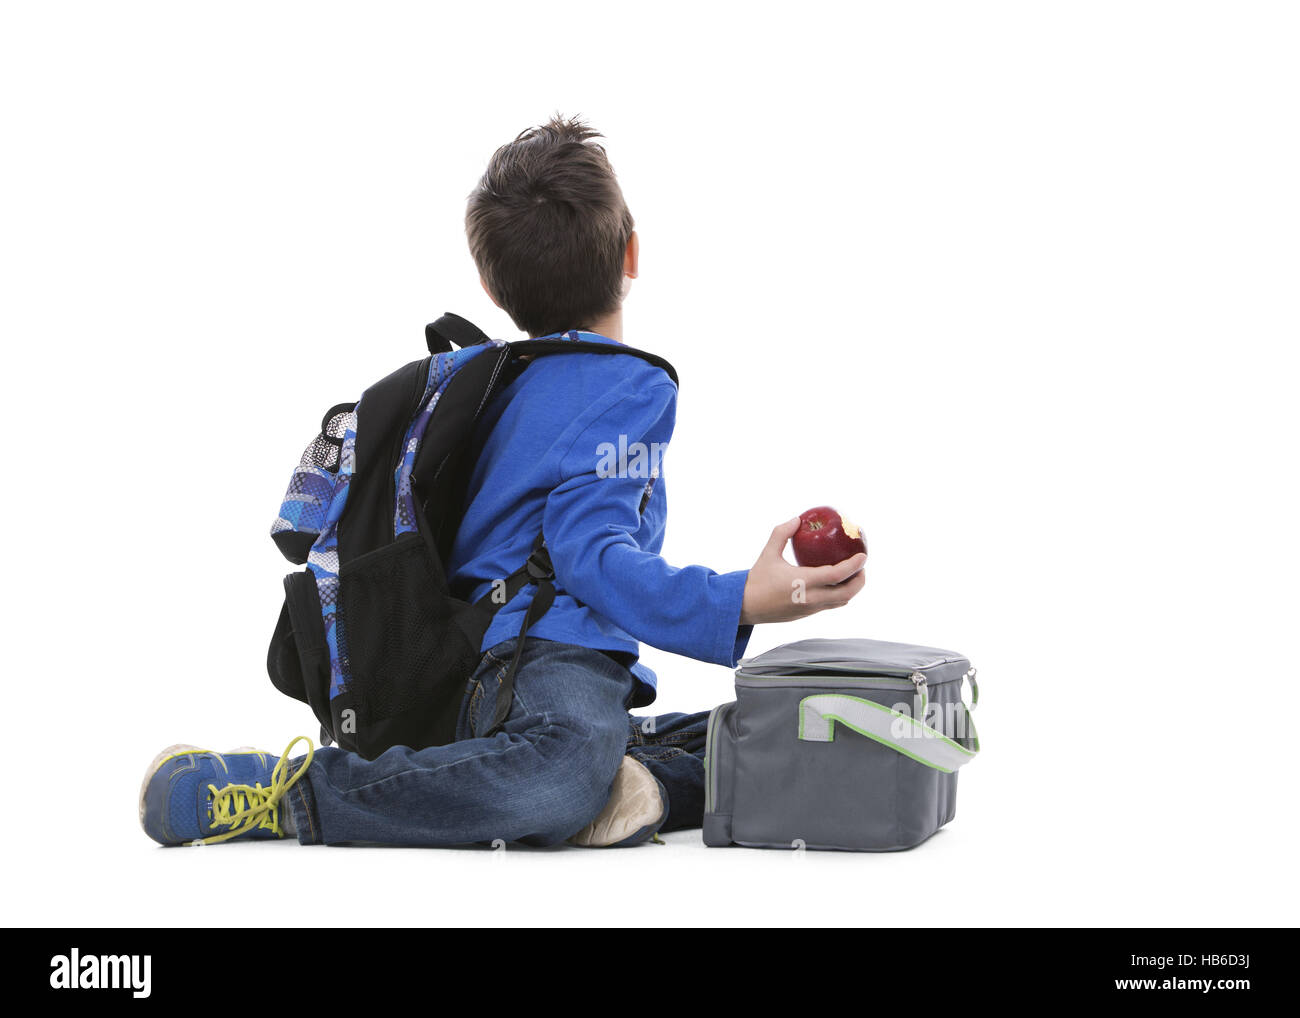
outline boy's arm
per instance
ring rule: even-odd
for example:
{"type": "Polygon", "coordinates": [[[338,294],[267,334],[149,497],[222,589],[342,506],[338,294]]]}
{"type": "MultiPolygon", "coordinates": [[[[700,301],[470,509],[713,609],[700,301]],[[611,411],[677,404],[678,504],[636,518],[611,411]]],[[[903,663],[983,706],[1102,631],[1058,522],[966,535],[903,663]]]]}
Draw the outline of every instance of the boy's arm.
{"type": "Polygon", "coordinates": [[[675,415],[676,387],[667,382],[630,393],[610,406],[577,435],[560,462],[559,475],[544,510],[543,531],[559,583],[565,592],[584,602],[635,639],[664,650],[731,667],[742,656],[753,628],[740,622],[748,569],[720,574],[699,565],[675,568],[659,555],[640,548],[633,536],[640,526],[640,500],[646,484],[645,477],[602,476],[598,469],[601,443],[630,446],[639,441],[648,449],[671,438],[675,415]]]}

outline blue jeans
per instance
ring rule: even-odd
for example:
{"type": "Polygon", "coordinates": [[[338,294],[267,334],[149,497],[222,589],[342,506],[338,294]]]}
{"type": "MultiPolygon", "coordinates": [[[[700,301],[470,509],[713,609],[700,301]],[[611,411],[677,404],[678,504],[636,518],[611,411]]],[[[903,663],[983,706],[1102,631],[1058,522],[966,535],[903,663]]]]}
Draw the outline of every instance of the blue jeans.
{"type": "Polygon", "coordinates": [[[513,652],[515,639],[486,651],[464,694],[455,743],[418,750],[395,746],[371,761],[330,746],[317,750],[306,775],[287,796],[300,841],[305,844],[365,842],[398,845],[445,846],[501,840],[536,845],[558,844],[584,827],[603,809],[624,754],[634,755],[666,786],[670,808],[664,831],[701,825],[703,806],[703,755],[707,714],[632,717],[626,710],[636,682],[629,670],[605,653],[564,643],[528,638],[516,677],[512,705],[503,729],[488,739],[479,734],[491,725],[498,686],[513,652]]]}

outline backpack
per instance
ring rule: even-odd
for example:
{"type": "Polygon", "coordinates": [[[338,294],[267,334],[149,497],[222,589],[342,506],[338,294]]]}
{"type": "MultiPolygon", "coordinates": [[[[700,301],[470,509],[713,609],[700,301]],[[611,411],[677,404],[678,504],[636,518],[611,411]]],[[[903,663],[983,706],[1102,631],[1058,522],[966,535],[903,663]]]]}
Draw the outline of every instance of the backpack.
{"type": "Polygon", "coordinates": [[[563,338],[507,342],[491,339],[464,318],[448,313],[426,327],[427,357],[407,364],[365,389],[359,401],[331,406],[294,471],[271,536],[286,559],[305,568],[286,575],[284,602],[268,649],[267,669],[273,685],[283,693],[309,705],[320,723],[322,740],[371,759],[397,744],[417,749],[453,742],[463,691],[481,659],[480,644],[496,612],[528,584],[537,586],[503,682],[489,736],[504,724],[526,632],[554,601],[555,578],[542,534],[537,534],[527,559],[473,604],[450,594],[445,565],[458,528],[474,463],[470,454],[476,424],[488,403],[537,357],[561,353],[622,354],[636,356],[662,369],[677,383],[676,372],[665,359],[629,347],[563,338]]]}

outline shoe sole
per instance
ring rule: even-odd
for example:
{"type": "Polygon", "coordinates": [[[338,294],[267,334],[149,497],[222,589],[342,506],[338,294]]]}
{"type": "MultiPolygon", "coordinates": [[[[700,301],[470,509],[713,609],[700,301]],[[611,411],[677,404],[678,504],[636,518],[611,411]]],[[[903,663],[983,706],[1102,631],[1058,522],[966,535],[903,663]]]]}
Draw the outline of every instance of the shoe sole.
{"type": "Polygon", "coordinates": [[[645,832],[645,840],[652,836],[665,819],[666,809],[661,785],[645,766],[633,758],[625,756],[616,775],[609,799],[601,813],[593,822],[569,839],[570,844],[582,847],[612,847],[627,842],[640,832],[645,832]]]}
{"type": "MultiPolygon", "coordinates": [[[[140,823],[144,828],[145,818],[145,800],[148,787],[152,779],[165,763],[176,757],[192,753],[200,753],[211,752],[200,747],[188,744],[174,744],[161,751],[151,762],[146,770],[139,793],[138,812],[140,823]]],[[[255,748],[245,746],[226,752],[230,754],[242,752],[262,752],[255,748]]]]}

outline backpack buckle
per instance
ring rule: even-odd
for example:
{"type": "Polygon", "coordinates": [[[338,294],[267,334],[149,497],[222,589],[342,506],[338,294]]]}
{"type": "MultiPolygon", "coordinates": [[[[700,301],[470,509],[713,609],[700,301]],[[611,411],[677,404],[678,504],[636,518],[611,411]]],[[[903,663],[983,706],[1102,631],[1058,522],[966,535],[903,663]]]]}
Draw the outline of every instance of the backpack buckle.
{"type": "Polygon", "coordinates": [[[547,549],[543,546],[532,550],[525,564],[528,575],[532,581],[550,580],[555,578],[553,567],[547,549]]]}

